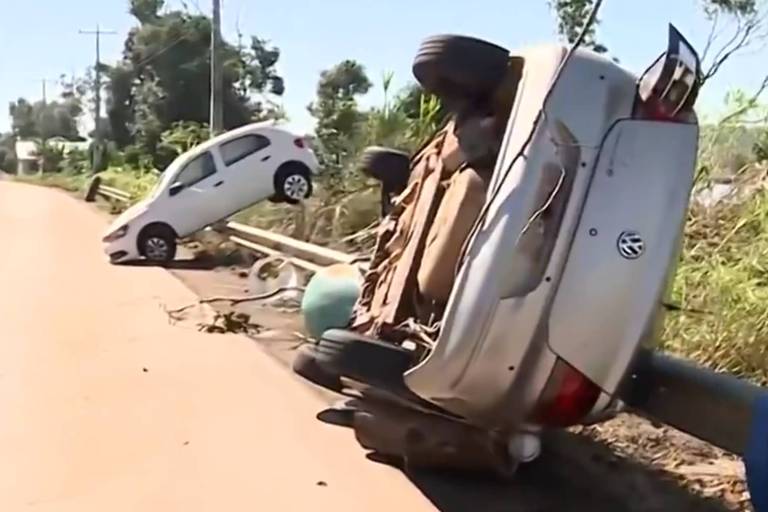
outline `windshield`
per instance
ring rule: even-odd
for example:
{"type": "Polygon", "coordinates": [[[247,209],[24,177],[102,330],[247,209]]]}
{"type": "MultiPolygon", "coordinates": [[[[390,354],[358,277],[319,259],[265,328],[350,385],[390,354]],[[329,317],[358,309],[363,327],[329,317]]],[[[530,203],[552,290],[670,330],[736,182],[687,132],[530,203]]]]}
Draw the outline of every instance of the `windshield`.
{"type": "Polygon", "coordinates": [[[165,190],[172,185],[176,177],[185,163],[190,159],[189,155],[183,154],[178,157],[170,164],[166,168],[162,173],[161,178],[151,192],[149,196],[152,200],[153,199],[159,196],[163,190],[165,190]]]}

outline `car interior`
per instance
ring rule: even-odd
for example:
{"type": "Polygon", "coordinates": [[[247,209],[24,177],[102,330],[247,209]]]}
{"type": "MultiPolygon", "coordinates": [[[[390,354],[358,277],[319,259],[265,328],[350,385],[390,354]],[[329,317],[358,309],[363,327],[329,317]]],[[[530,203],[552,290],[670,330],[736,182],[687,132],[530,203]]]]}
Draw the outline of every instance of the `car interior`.
{"type": "MultiPolygon", "coordinates": [[[[494,86],[478,93],[456,93],[460,88],[453,84],[439,83],[422,80],[423,86],[439,95],[450,111],[449,118],[443,128],[417,152],[410,162],[410,175],[404,190],[394,201],[382,223],[370,268],[365,278],[361,295],[355,309],[351,329],[363,335],[399,344],[407,340],[426,348],[433,344],[439,333],[441,319],[452,291],[464,248],[485,205],[489,187],[522,74],[524,63],[522,59],[505,53],[503,63],[503,70],[494,86]]],[[[459,60],[447,64],[453,66],[465,64],[459,60]]],[[[396,174],[400,171],[394,165],[390,172],[396,174]]]]}

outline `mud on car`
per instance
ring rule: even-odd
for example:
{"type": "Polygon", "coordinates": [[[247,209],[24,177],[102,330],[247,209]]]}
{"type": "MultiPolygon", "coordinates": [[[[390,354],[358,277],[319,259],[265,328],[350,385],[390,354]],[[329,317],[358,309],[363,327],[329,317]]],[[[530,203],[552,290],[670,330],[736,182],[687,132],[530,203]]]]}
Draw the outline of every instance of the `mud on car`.
{"type": "Polygon", "coordinates": [[[413,74],[425,90],[438,96],[451,115],[441,130],[414,155],[373,147],[364,156],[361,165],[387,189],[377,244],[349,324],[325,332],[316,343],[303,347],[293,370],[317,385],[356,397],[345,409],[361,443],[366,448],[415,463],[490,467],[506,475],[538,455],[541,431],[593,422],[612,416],[621,406],[620,393],[640,347],[654,344],[664,312],[662,305],[675,270],[696,162],[699,126],[693,109],[699,85],[699,58],[680,33],[672,26],[667,50],[640,76],[586,49],[547,45],[513,51],[470,37],[443,35],[426,39],[413,62],[413,74]]]}

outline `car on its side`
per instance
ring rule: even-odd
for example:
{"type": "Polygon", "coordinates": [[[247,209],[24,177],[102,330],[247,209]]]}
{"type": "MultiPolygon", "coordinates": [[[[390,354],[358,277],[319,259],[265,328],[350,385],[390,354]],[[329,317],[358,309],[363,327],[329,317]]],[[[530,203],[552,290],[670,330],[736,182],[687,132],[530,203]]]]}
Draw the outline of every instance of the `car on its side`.
{"type": "Polygon", "coordinates": [[[400,191],[380,228],[376,247],[349,324],[325,331],[316,343],[303,346],[294,363],[296,373],[329,390],[360,395],[353,424],[361,444],[410,461],[426,458],[429,464],[450,456],[462,467],[482,449],[493,450],[486,459],[505,474],[537,456],[542,430],[592,423],[609,417],[622,407],[622,388],[631,379],[638,351],[657,342],[669,285],[674,276],[696,168],[699,128],[694,106],[700,82],[700,63],[694,48],[671,26],[667,50],[640,76],[589,50],[552,44],[509,51],[495,44],[463,36],[441,35],[425,40],[414,62],[414,75],[426,91],[436,94],[452,115],[448,124],[409,160],[400,153],[373,148],[363,158],[369,174],[382,180],[390,177],[400,191]],[[402,424],[401,437],[392,431],[402,424]]]}
{"type": "Polygon", "coordinates": [[[174,260],[177,240],[198,231],[262,200],[296,204],[312,195],[312,178],[318,171],[318,160],[304,138],[293,133],[271,121],[247,125],[217,136],[179,156],[167,168],[158,184],[149,196],[123,213],[112,223],[103,237],[104,249],[111,262],[120,263],[141,258],[160,263],[174,260]]]}

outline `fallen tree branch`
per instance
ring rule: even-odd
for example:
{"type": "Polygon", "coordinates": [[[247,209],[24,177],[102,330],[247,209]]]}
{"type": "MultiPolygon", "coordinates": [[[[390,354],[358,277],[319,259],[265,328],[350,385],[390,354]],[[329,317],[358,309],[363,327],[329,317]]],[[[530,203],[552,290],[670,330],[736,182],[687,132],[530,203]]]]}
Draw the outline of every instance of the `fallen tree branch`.
{"type": "Polygon", "coordinates": [[[232,306],[248,302],[255,302],[269,299],[287,292],[305,292],[305,287],[282,287],[267,293],[252,296],[234,297],[228,297],[220,296],[201,299],[196,303],[187,305],[176,309],[171,310],[165,309],[166,313],[173,318],[173,315],[177,315],[191,308],[204,304],[210,304],[218,302],[227,302],[232,306]]]}

